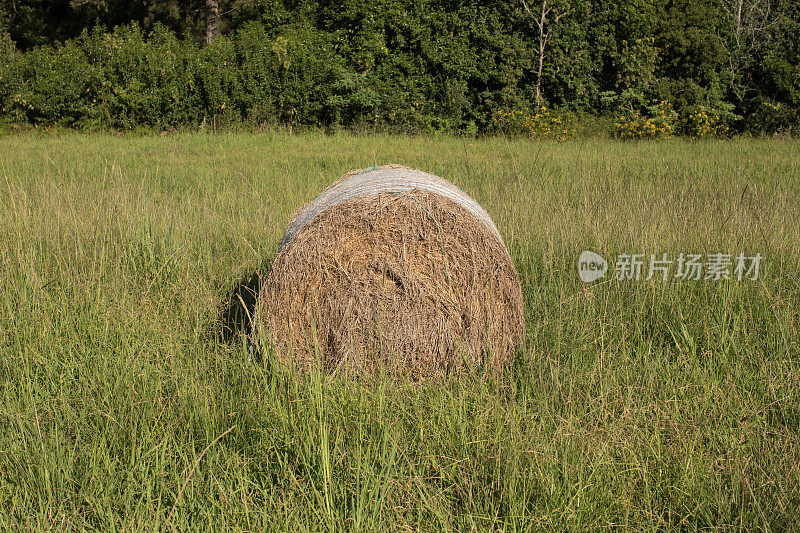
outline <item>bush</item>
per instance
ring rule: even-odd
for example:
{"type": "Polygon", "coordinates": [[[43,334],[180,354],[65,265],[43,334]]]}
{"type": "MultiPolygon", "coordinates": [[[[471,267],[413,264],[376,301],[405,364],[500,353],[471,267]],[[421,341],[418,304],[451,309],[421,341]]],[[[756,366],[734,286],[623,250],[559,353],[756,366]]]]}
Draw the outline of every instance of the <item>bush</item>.
{"type": "Polygon", "coordinates": [[[277,77],[273,39],[269,35],[262,24],[253,22],[240,29],[232,39],[236,51],[236,55],[239,67],[239,83],[240,93],[236,104],[240,107],[243,118],[253,124],[259,125],[273,120],[278,114],[273,97],[277,77]]]}
{"type": "Polygon", "coordinates": [[[699,105],[689,109],[688,113],[684,120],[684,129],[686,134],[693,138],[706,138],[724,136],[730,134],[730,129],[725,117],[724,112],[716,108],[702,105],[699,105]]]}
{"type": "Polygon", "coordinates": [[[17,69],[18,85],[10,103],[11,116],[17,120],[22,119],[34,125],[60,125],[83,128],[97,126],[99,117],[97,102],[101,76],[101,67],[89,61],[78,42],[70,42],[58,49],[40,47],[20,56],[17,69]]]}
{"type": "Polygon", "coordinates": [[[0,31],[0,123],[5,118],[10,116],[10,109],[13,96],[17,92],[18,78],[16,71],[17,55],[14,46],[6,32],[0,31]]]}
{"type": "Polygon", "coordinates": [[[193,70],[194,47],[178,39],[163,26],[157,25],[148,40],[136,25],[124,27],[119,27],[111,34],[96,30],[90,36],[84,35],[81,41],[93,63],[103,65],[101,82],[99,90],[103,117],[109,127],[129,129],[139,126],[163,128],[175,126],[196,124],[203,118],[202,93],[193,70]]]}
{"type": "Polygon", "coordinates": [[[533,111],[526,107],[515,110],[500,109],[493,116],[493,125],[495,130],[510,135],[518,135],[529,136],[536,139],[543,139],[566,140],[574,138],[577,132],[576,118],[573,113],[559,109],[551,109],[543,106],[533,111]]]}
{"type": "Polygon", "coordinates": [[[797,134],[800,130],[800,110],[779,102],[764,99],[758,102],[753,112],[747,117],[746,124],[747,130],[753,133],[765,135],[788,135],[797,134]]]}
{"type": "Polygon", "coordinates": [[[283,31],[271,42],[269,70],[272,81],[271,102],[278,115],[278,119],[289,124],[318,124],[326,122],[330,114],[330,99],[340,66],[332,45],[326,37],[311,26],[290,27],[283,31]]]}
{"type": "Polygon", "coordinates": [[[647,108],[648,116],[643,116],[638,110],[626,115],[621,115],[614,125],[614,135],[621,139],[663,139],[670,138],[674,135],[678,116],[670,102],[663,101],[647,108]]]}
{"type": "Polygon", "coordinates": [[[240,121],[246,111],[247,102],[243,94],[235,43],[225,37],[219,37],[210,45],[195,52],[187,54],[188,68],[187,74],[193,77],[195,120],[217,123],[224,125],[240,121]]]}

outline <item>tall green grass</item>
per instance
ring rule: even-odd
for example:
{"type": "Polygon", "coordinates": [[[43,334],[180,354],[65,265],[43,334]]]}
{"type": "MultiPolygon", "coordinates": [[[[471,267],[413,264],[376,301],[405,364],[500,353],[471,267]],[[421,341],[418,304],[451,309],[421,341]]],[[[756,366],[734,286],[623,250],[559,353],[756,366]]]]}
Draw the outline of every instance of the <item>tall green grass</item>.
{"type": "Polygon", "coordinates": [[[257,135],[183,135],[151,137],[68,135],[0,138],[0,523],[4,529],[456,530],[667,529],[794,529],[800,509],[800,144],[786,140],[632,143],[593,141],[557,144],[499,139],[257,135]],[[435,385],[385,378],[357,382],[317,375],[297,376],[250,361],[244,339],[219,340],[219,311],[234,286],[270,261],[291,212],[348,169],[389,162],[420,168],[454,181],[486,207],[503,234],[522,279],[529,338],[509,377],[497,381],[475,374],[435,385]],[[612,259],[619,253],[761,253],[765,258],[757,281],[616,281],[612,276],[588,285],[577,280],[576,260],[585,248],[612,259]]]}

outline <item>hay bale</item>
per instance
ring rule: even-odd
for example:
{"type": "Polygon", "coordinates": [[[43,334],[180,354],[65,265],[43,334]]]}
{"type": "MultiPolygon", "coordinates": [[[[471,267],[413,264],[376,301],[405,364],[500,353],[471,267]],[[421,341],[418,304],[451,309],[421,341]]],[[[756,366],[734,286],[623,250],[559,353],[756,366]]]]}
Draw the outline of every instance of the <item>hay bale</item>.
{"type": "Polygon", "coordinates": [[[350,172],[295,214],[260,293],[258,314],[264,333],[278,360],[307,367],[319,359],[329,372],[373,373],[379,366],[420,377],[444,375],[468,366],[486,365],[502,371],[525,336],[520,280],[499,233],[487,213],[462,191],[442,178],[396,165],[350,172]]]}

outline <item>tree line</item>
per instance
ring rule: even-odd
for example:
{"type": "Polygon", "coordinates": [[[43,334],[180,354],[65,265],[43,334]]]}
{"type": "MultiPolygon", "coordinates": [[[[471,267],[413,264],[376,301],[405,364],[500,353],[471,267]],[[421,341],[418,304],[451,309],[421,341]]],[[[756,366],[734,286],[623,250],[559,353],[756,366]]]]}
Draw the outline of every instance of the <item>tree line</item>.
{"type": "Polygon", "coordinates": [[[800,125],[800,3],[795,0],[306,0],[0,0],[0,121],[11,124],[60,125],[81,128],[187,127],[246,123],[360,127],[419,132],[446,131],[475,133],[522,124],[506,117],[529,117],[524,124],[542,124],[543,115],[554,124],[566,115],[591,115],[661,131],[664,121],[672,121],[671,132],[690,131],[700,116],[711,123],[707,131],[792,134],[800,125]]]}

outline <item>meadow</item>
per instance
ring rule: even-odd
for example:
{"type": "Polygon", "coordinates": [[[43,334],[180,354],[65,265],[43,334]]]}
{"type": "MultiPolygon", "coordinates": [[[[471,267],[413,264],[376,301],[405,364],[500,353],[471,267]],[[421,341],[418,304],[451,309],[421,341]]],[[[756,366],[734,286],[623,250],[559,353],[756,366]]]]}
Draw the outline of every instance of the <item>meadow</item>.
{"type": "Polygon", "coordinates": [[[640,529],[797,530],[800,494],[800,143],[791,139],[631,142],[596,139],[561,143],[499,138],[366,136],[281,133],[153,136],[63,133],[0,137],[0,528],[6,530],[200,530],[509,531],[622,528],[640,529]],[[479,201],[496,221],[522,279],[528,337],[509,375],[499,378],[475,372],[437,384],[386,376],[361,381],[291,373],[251,358],[243,334],[221,335],[224,309],[238,283],[267,268],[292,212],[346,171],[382,163],[402,163],[450,179],[479,201]],[[612,275],[586,285],[577,278],[577,257],[585,249],[611,260],[620,254],[760,254],[764,257],[756,280],[617,279],[612,275]]]}

